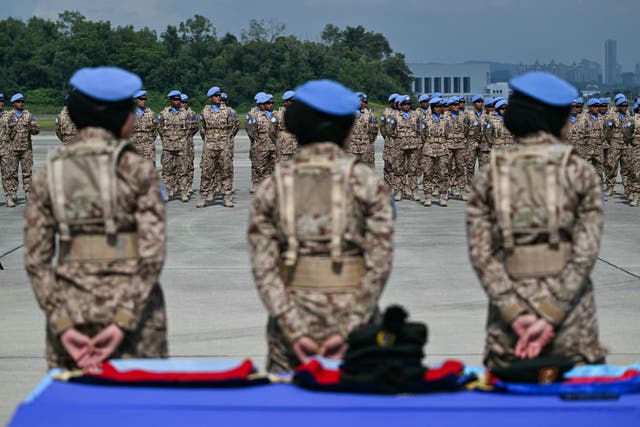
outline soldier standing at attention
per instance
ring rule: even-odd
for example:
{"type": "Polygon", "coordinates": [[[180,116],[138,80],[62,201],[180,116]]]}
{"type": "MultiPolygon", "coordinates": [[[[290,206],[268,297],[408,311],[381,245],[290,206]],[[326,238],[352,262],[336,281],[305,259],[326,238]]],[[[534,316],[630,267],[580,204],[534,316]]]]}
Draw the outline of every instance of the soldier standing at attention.
{"type": "Polygon", "coordinates": [[[68,108],[66,104],[68,99],[68,94],[65,98],[65,105],[58,115],[55,120],[56,134],[59,140],[65,145],[70,143],[74,138],[77,133],[77,129],[75,125],[71,119],[68,112],[68,108]]]}
{"type": "Polygon", "coordinates": [[[181,193],[181,199],[188,201],[187,175],[186,164],[184,160],[186,153],[185,148],[188,134],[187,121],[187,112],[181,108],[181,93],[177,90],[172,90],[167,95],[170,105],[160,112],[160,123],[159,132],[162,142],[162,153],[161,157],[162,177],[167,192],[165,201],[171,200],[179,190],[181,193]]]}
{"type": "Polygon", "coordinates": [[[602,179],[604,172],[604,120],[599,114],[599,100],[595,98],[587,100],[588,112],[582,117],[585,141],[584,144],[579,146],[577,153],[592,164],[602,179]]]}
{"type": "Polygon", "coordinates": [[[35,117],[29,111],[24,109],[25,99],[21,93],[17,93],[12,96],[11,101],[14,108],[9,117],[10,126],[14,127],[14,132],[11,132],[12,137],[10,144],[13,151],[14,160],[11,164],[12,168],[9,172],[10,179],[14,182],[11,185],[11,194],[13,201],[15,199],[19,185],[18,166],[21,169],[23,189],[25,193],[25,200],[29,199],[31,188],[31,179],[33,163],[33,153],[31,136],[39,134],[40,127],[35,117]]]}
{"type": "Polygon", "coordinates": [[[397,93],[394,93],[389,96],[388,100],[389,106],[385,108],[381,117],[380,118],[380,131],[384,139],[383,154],[383,160],[384,164],[383,175],[385,183],[391,188],[394,174],[393,167],[393,158],[396,151],[393,144],[393,140],[388,129],[395,123],[395,114],[398,108],[396,102],[397,93]]]}
{"type": "Polygon", "coordinates": [[[465,152],[466,148],[465,137],[465,118],[464,114],[459,112],[459,99],[455,96],[450,102],[450,109],[449,113],[445,118],[445,138],[450,152],[448,169],[450,172],[451,193],[455,196],[461,196],[462,200],[467,200],[468,196],[466,189],[466,171],[465,152]]]}
{"type": "Polygon", "coordinates": [[[374,116],[368,108],[368,98],[362,91],[356,93],[360,100],[360,106],[355,112],[356,118],[350,134],[347,140],[345,151],[353,156],[363,163],[375,170],[375,141],[378,131],[377,123],[374,116]]]}
{"type": "Polygon", "coordinates": [[[212,200],[214,195],[208,193],[218,190],[215,180],[220,179],[220,190],[223,194],[223,203],[225,207],[233,207],[233,141],[233,136],[237,129],[237,116],[221,102],[221,91],[219,87],[213,86],[206,93],[212,103],[201,110],[201,123],[200,134],[203,140],[203,149],[201,167],[200,193],[196,207],[200,208],[205,206],[210,195],[212,200]]]}
{"type": "Polygon", "coordinates": [[[268,176],[273,172],[275,166],[276,134],[276,119],[272,113],[274,105],[272,94],[263,94],[258,98],[258,102],[260,110],[255,117],[254,122],[247,127],[254,136],[254,160],[252,164],[253,173],[252,171],[253,187],[255,188],[268,176]]]}
{"type": "MultiPolygon", "coordinates": [[[[234,168],[233,168],[235,144],[235,137],[239,131],[240,127],[239,116],[235,109],[229,106],[227,93],[223,92],[221,94],[221,105],[224,105],[228,110],[234,124],[227,146],[228,151],[231,155],[231,167],[228,171],[228,177],[222,178],[219,173],[216,174],[212,183],[212,187],[215,191],[210,191],[207,201],[212,201],[215,193],[221,191],[221,179],[230,179],[233,185],[234,168]]],[[[232,187],[232,193],[235,193],[235,189],[232,187]]]]}
{"type": "Polygon", "coordinates": [[[15,196],[17,188],[13,189],[14,182],[11,177],[10,173],[14,168],[15,157],[11,145],[11,141],[13,137],[15,122],[9,122],[11,114],[4,110],[4,95],[0,93],[0,171],[3,188],[6,200],[6,207],[15,207],[15,196]]]}
{"type": "Polygon", "coordinates": [[[250,147],[249,156],[251,164],[251,179],[252,185],[249,193],[255,193],[255,183],[257,179],[255,175],[256,171],[254,166],[255,158],[255,142],[256,134],[255,136],[257,117],[260,112],[260,106],[258,101],[266,93],[261,91],[257,93],[254,97],[255,104],[246,115],[246,131],[250,141],[250,147]]]}
{"type": "Polygon", "coordinates": [[[393,171],[392,186],[391,184],[393,194],[396,201],[402,200],[403,196],[415,201],[419,201],[418,190],[419,167],[421,152],[421,141],[420,136],[421,122],[420,124],[421,116],[411,109],[410,97],[407,95],[401,95],[396,98],[399,110],[396,114],[396,118],[389,128],[390,134],[394,141],[395,153],[392,165],[393,171]]]}
{"type": "Polygon", "coordinates": [[[625,123],[623,132],[625,145],[623,158],[628,158],[630,172],[628,180],[628,191],[629,205],[635,207],[640,205],[640,108],[637,101],[633,106],[634,115],[628,117],[625,123]]]}
{"type": "Polygon", "coordinates": [[[567,137],[571,104],[578,91],[565,81],[546,72],[530,72],[514,78],[509,82],[513,91],[504,124],[515,137],[515,147],[492,152],[490,165],[482,169],[475,179],[467,210],[468,247],[472,265],[489,299],[489,307],[484,363],[489,368],[508,365],[520,359],[534,358],[540,355],[566,356],[576,363],[604,363],[606,352],[599,343],[594,293],[590,275],[598,254],[603,225],[603,215],[599,176],[590,164],[572,152],[572,147],[562,142],[567,137]]]}
{"type": "Polygon", "coordinates": [[[309,81],[296,89],[296,103],[286,111],[285,120],[288,129],[295,134],[301,147],[293,159],[278,164],[274,173],[260,185],[251,204],[248,235],[253,274],[259,293],[269,313],[267,370],[271,372],[290,371],[311,356],[341,359],[346,349],[345,339],[352,330],[371,321],[391,268],[393,249],[392,241],[393,229],[392,209],[386,187],[373,170],[345,153],[342,148],[349,133],[360,101],[352,91],[332,80],[309,81]]]}
{"type": "Polygon", "coordinates": [[[155,167],[156,163],[155,140],[158,134],[160,122],[156,113],[146,107],[147,101],[147,92],[143,90],[139,90],[134,96],[136,118],[132,135],[131,134],[130,141],[137,151],[142,157],[151,161],[155,167]]]}
{"type": "Polygon", "coordinates": [[[434,193],[440,196],[439,204],[443,207],[447,207],[448,195],[448,178],[447,174],[449,150],[446,143],[445,134],[444,119],[442,113],[444,108],[442,99],[434,97],[429,101],[431,113],[422,118],[422,134],[423,142],[421,160],[421,165],[423,177],[423,188],[425,199],[423,203],[425,207],[430,207],[432,203],[432,197],[434,193]]]}
{"type": "Polygon", "coordinates": [[[622,95],[615,100],[616,111],[612,113],[610,118],[605,125],[608,130],[610,147],[607,160],[608,164],[607,168],[607,196],[611,197],[614,193],[615,185],[618,173],[618,165],[620,165],[620,171],[622,179],[624,195],[628,195],[628,179],[630,172],[630,166],[628,162],[630,158],[623,156],[625,145],[623,134],[624,125],[629,116],[627,99],[622,95]]]}
{"type": "Polygon", "coordinates": [[[420,116],[425,115],[429,113],[429,102],[430,98],[428,94],[423,94],[418,97],[418,101],[419,105],[415,110],[420,116]]]}
{"type": "Polygon", "coordinates": [[[295,91],[289,90],[282,95],[282,99],[285,104],[273,115],[276,119],[276,162],[292,159],[298,147],[297,141],[295,137],[291,132],[287,130],[284,121],[284,116],[286,111],[295,101],[295,91]]]}
{"type": "Polygon", "coordinates": [[[467,111],[464,124],[465,124],[466,148],[466,188],[469,189],[475,172],[477,161],[479,169],[488,163],[490,148],[488,143],[483,136],[483,124],[486,118],[483,111],[484,100],[481,95],[474,95],[472,98],[473,110],[467,111]]]}
{"type": "Polygon", "coordinates": [[[25,212],[24,242],[25,266],[37,300],[46,317],[46,357],[49,366],[70,369],[99,367],[102,361],[111,358],[150,358],[167,357],[166,321],[163,294],[158,282],[165,256],[165,215],[158,178],[152,163],[143,159],[126,140],[133,128],[135,119],[133,95],[141,86],[140,77],[117,67],[80,68],[70,79],[69,112],[79,131],[73,143],[50,151],[46,165],[35,174],[32,195],[25,212]]]}
{"type": "Polygon", "coordinates": [[[198,114],[189,107],[189,98],[187,94],[181,92],[181,108],[186,111],[186,132],[187,132],[185,148],[185,156],[182,158],[185,163],[183,167],[186,171],[186,186],[188,190],[188,197],[182,197],[182,202],[188,202],[193,190],[194,168],[194,136],[199,130],[198,114]]]}

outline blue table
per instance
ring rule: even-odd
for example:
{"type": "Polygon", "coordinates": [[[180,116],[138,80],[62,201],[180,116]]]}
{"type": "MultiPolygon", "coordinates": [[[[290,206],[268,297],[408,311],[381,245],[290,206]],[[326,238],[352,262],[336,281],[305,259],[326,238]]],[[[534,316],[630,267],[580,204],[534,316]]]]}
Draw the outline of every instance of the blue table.
{"type": "Polygon", "coordinates": [[[8,427],[38,426],[67,427],[133,426],[137,427],[188,426],[244,426],[259,427],[272,426],[321,427],[432,426],[445,427],[449,426],[582,427],[595,426],[640,427],[640,394],[624,395],[618,400],[590,401],[564,401],[557,397],[500,395],[480,392],[467,392],[410,396],[378,396],[312,392],[287,384],[279,384],[230,389],[194,389],[84,385],[45,380],[16,411],[8,427]]]}

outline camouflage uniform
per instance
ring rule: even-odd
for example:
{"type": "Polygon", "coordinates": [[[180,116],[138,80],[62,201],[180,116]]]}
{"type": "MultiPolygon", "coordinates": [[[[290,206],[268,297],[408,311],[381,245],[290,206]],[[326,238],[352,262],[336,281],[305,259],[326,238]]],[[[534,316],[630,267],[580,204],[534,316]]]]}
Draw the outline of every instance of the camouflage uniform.
{"type": "MultiPolygon", "coordinates": [[[[356,163],[352,168],[348,181],[343,233],[337,247],[343,255],[364,258],[364,270],[358,285],[353,292],[334,292],[327,289],[298,289],[286,286],[281,277],[287,253],[293,249],[288,242],[281,218],[282,195],[278,190],[277,178],[273,175],[265,180],[256,192],[251,207],[248,235],[253,273],[257,287],[269,313],[269,322],[267,330],[269,351],[267,366],[268,371],[290,371],[297,363],[291,352],[291,343],[305,334],[319,343],[336,332],[345,338],[351,330],[370,321],[391,269],[393,224],[391,207],[385,185],[369,167],[356,163]]],[[[296,235],[321,235],[321,240],[298,237],[298,262],[305,257],[331,259],[332,248],[325,220],[295,215],[296,235]]],[[[290,172],[293,166],[328,161],[349,161],[349,157],[334,143],[314,143],[301,148],[292,160],[281,163],[278,167],[290,172]]],[[[307,203],[307,198],[296,193],[295,200],[307,203]]]]}
{"type": "MultiPolygon", "coordinates": [[[[591,163],[597,171],[599,177],[602,179],[604,172],[604,151],[603,147],[604,141],[604,119],[599,115],[593,115],[587,112],[582,118],[582,127],[584,130],[584,144],[580,144],[577,151],[579,155],[591,163]]],[[[604,190],[604,182],[603,187],[604,190]]]]}
{"type": "Polygon", "coordinates": [[[286,110],[285,107],[281,107],[278,111],[273,114],[276,119],[276,162],[280,162],[284,160],[290,160],[294,155],[297,149],[298,145],[295,135],[286,129],[284,119],[284,115],[286,110]]]}
{"type": "Polygon", "coordinates": [[[160,125],[159,116],[149,108],[144,109],[136,108],[136,118],[133,132],[130,138],[130,141],[142,157],[151,161],[155,167],[156,163],[155,140],[158,134],[160,125]]]}
{"type": "Polygon", "coordinates": [[[607,182],[608,195],[613,195],[618,172],[618,164],[620,164],[620,171],[622,178],[624,193],[628,194],[629,160],[622,155],[626,146],[623,135],[623,128],[624,124],[630,117],[628,113],[622,114],[618,112],[614,112],[606,123],[605,130],[609,135],[608,139],[609,143],[609,150],[607,158],[605,159],[607,163],[606,168],[607,174],[606,178],[607,182]]]}
{"type": "Polygon", "coordinates": [[[445,124],[442,115],[430,114],[422,118],[422,134],[424,143],[422,148],[421,165],[423,176],[423,187],[425,198],[425,205],[430,206],[434,188],[439,188],[440,202],[445,207],[447,203],[448,175],[449,151],[445,137],[445,124]]]}
{"type": "Polygon", "coordinates": [[[363,163],[375,170],[375,141],[378,131],[377,121],[369,109],[363,109],[356,112],[357,116],[350,134],[347,139],[346,152],[353,155],[363,163]]]}
{"type": "Polygon", "coordinates": [[[216,192],[221,191],[228,203],[232,204],[233,178],[233,138],[238,128],[237,115],[229,108],[221,104],[216,110],[212,105],[207,105],[201,112],[201,123],[200,134],[204,142],[201,164],[200,198],[197,205],[201,208],[209,195],[213,196],[216,192]]]}
{"type": "Polygon", "coordinates": [[[466,170],[465,154],[466,150],[465,135],[465,116],[459,112],[452,112],[445,117],[445,138],[450,152],[448,169],[451,173],[450,185],[463,192],[462,197],[466,199],[466,170]]]}
{"type": "Polygon", "coordinates": [[[482,111],[478,114],[473,110],[467,112],[465,122],[466,152],[465,151],[466,161],[466,185],[470,187],[476,168],[476,160],[479,169],[489,162],[490,146],[484,134],[485,124],[487,117],[482,111]]]}
{"type": "Polygon", "coordinates": [[[628,116],[623,126],[624,139],[625,145],[621,159],[628,164],[628,186],[627,193],[631,206],[636,206],[640,205],[640,113],[633,116],[628,116]]]}
{"type": "Polygon", "coordinates": [[[511,147],[513,144],[513,138],[511,134],[504,124],[504,119],[499,114],[491,115],[487,122],[485,134],[488,140],[492,150],[496,148],[503,149],[511,147]]]}
{"type": "Polygon", "coordinates": [[[58,115],[55,120],[56,130],[56,134],[58,138],[65,145],[70,143],[74,138],[77,133],[77,129],[74,122],[70,118],[67,106],[65,106],[58,115]]]}
{"type": "Polygon", "coordinates": [[[199,115],[189,107],[185,110],[187,114],[186,127],[187,135],[185,149],[185,155],[183,160],[186,164],[182,167],[186,170],[187,188],[189,192],[193,192],[194,166],[194,135],[198,132],[199,126],[199,115]]]}
{"type": "Polygon", "coordinates": [[[35,117],[27,110],[22,110],[22,114],[18,115],[17,110],[12,110],[8,119],[10,123],[9,126],[13,126],[15,130],[10,144],[13,151],[14,159],[11,165],[12,169],[8,171],[9,178],[12,182],[9,188],[14,196],[18,189],[19,184],[18,171],[18,167],[21,167],[23,187],[26,197],[29,197],[31,189],[31,179],[33,163],[33,156],[31,136],[39,134],[40,127],[35,117]]]}
{"type": "Polygon", "coordinates": [[[168,192],[168,197],[171,198],[178,190],[183,193],[188,193],[187,162],[184,158],[187,154],[186,147],[191,130],[190,124],[187,123],[187,111],[180,109],[175,111],[170,107],[166,107],[160,114],[160,121],[159,132],[162,142],[162,153],[161,157],[162,175],[162,179],[168,192]]]}
{"type": "Polygon", "coordinates": [[[393,173],[391,184],[392,191],[396,200],[400,200],[403,195],[414,200],[419,200],[417,192],[419,177],[419,170],[421,151],[420,125],[421,116],[414,111],[403,112],[399,111],[395,114],[395,120],[388,128],[390,135],[393,139],[394,149],[391,159],[391,165],[393,173]]]}
{"type": "MultiPolygon", "coordinates": [[[[558,354],[566,356],[579,363],[603,363],[606,352],[599,343],[593,286],[589,276],[597,257],[603,225],[602,199],[600,192],[600,180],[594,169],[585,161],[575,154],[570,154],[562,175],[566,176],[566,182],[558,186],[560,207],[557,221],[561,242],[569,242],[570,248],[567,262],[559,274],[515,279],[507,273],[504,232],[499,226],[492,166],[481,169],[474,181],[467,209],[467,228],[469,252],[472,265],[490,301],[487,323],[487,333],[484,362],[489,367],[511,363],[518,360],[513,351],[518,338],[511,327],[514,318],[525,313],[532,313],[550,322],[555,328],[555,339],[543,349],[541,355],[558,354]]],[[[518,145],[561,144],[558,140],[548,134],[541,133],[517,140],[518,145]]],[[[549,236],[525,233],[512,235],[516,245],[523,245],[548,242],[549,236]]]]}
{"type": "Polygon", "coordinates": [[[581,115],[577,115],[571,114],[569,118],[570,122],[570,125],[567,137],[567,141],[569,145],[573,146],[576,150],[577,153],[580,145],[584,143],[585,136],[584,133],[584,121],[581,115]]]}
{"type": "Polygon", "coordinates": [[[609,123],[613,123],[616,112],[608,108],[604,113],[598,113],[602,121],[603,145],[603,170],[602,181],[603,191],[605,191],[609,194],[612,194],[613,188],[610,189],[608,176],[610,175],[609,160],[612,142],[611,140],[613,133],[613,129],[609,125],[609,123]]]}
{"type": "Polygon", "coordinates": [[[260,111],[254,118],[254,122],[247,125],[247,131],[253,136],[253,158],[251,166],[252,168],[252,185],[255,188],[267,177],[273,172],[275,164],[275,159],[276,147],[275,143],[276,139],[276,119],[273,114],[269,114],[265,111],[260,111]]]}
{"type": "MultiPolygon", "coordinates": [[[[132,150],[121,152],[116,175],[117,200],[113,214],[116,234],[128,233],[137,235],[137,257],[117,257],[106,259],[100,255],[90,259],[83,253],[79,260],[64,255],[75,239],[90,236],[106,237],[107,228],[101,219],[104,214],[102,207],[90,212],[100,220],[82,225],[71,225],[68,230],[70,241],[64,238],[64,228],[55,215],[55,205],[47,177],[48,166],[40,169],[34,177],[33,194],[25,210],[25,266],[38,302],[45,315],[47,323],[47,361],[50,367],[75,368],[75,363],[59,342],[59,334],[71,326],[90,337],[111,323],[116,323],[125,333],[125,338],[112,357],[167,357],[166,318],[162,291],[158,283],[165,255],[165,214],[156,173],[151,163],[145,161],[132,150]],[[57,265],[51,266],[56,250],[56,234],[59,234],[57,265]]],[[[58,148],[56,153],[73,153],[84,141],[101,140],[108,146],[116,146],[118,142],[111,133],[99,128],[86,128],[78,132],[75,144],[58,148]]]]}
{"type": "Polygon", "coordinates": [[[246,130],[250,143],[249,157],[251,164],[251,179],[252,185],[251,192],[255,191],[255,182],[257,182],[257,179],[255,175],[255,169],[254,165],[255,159],[255,133],[256,129],[255,122],[257,121],[257,117],[260,112],[260,108],[257,106],[253,106],[250,110],[245,116],[247,122],[246,126],[246,130]]]}
{"type": "Polygon", "coordinates": [[[13,139],[15,131],[15,122],[10,122],[11,113],[0,109],[0,171],[2,180],[2,184],[5,196],[7,200],[7,205],[11,207],[15,206],[15,196],[17,192],[17,188],[10,172],[15,169],[15,157],[11,145],[11,140],[13,139]]]}
{"type": "Polygon", "coordinates": [[[394,146],[393,138],[390,134],[389,129],[395,122],[397,111],[390,107],[386,107],[380,119],[380,132],[384,138],[383,155],[384,168],[383,173],[385,183],[390,187],[391,187],[394,174],[393,167],[395,157],[397,157],[397,151],[394,146]]]}

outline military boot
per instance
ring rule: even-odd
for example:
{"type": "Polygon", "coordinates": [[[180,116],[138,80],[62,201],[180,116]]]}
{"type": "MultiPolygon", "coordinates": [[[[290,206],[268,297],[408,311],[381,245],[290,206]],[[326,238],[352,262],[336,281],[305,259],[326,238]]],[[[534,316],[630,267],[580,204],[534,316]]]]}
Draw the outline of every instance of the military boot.
{"type": "Polygon", "coordinates": [[[439,203],[441,207],[447,207],[448,204],[447,199],[446,197],[442,197],[441,195],[439,203]]]}
{"type": "Polygon", "coordinates": [[[14,197],[13,195],[7,195],[6,198],[6,203],[7,207],[14,207],[16,206],[15,202],[14,197]]]}
{"type": "Polygon", "coordinates": [[[411,199],[414,201],[420,201],[419,195],[418,194],[418,190],[416,189],[414,189],[411,194],[411,199]]]}
{"type": "Polygon", "coordinates": [[[255,193],[256,187],[255,183],[254,185],[253,183],[252,186],[250,190],[250,193],[253,193],[251,194],[255,193]]]}
{"type": "Polygon", "coordinates": [[[190,198],[189,195],[189,191],[187,190],[183,190],[181,193],[181,201],[186,203],[187,202],[188,202],[190,198]]]}
{"type": "Polygon", "coordinates": [[[206,196],[200,195],[196,204],[197,209],[198,208],[202,208],[205,207],[206,203],[206,196]]]}
{"type": "Polygon", "coordinates": [[[461,197],[463,201],[468,201],[469,197],[469,194],[466,190],[462,192],[462,196],[461,197]]]}
{"type": "Polygon", "coordinates": [[[608,198],[611,198],[613,196],[614,190],[613,186],[609,186],[607,189],[606,194],[608,198]]]}
{"type": "Polygon", "coordinates": [[[395,191],[394,200],[397,201],[401,201],[402,199],[402,192],[400,191],[396,192],[395,191]]]}
{"type": "Polygon", "coordinates": [[[432,203],[431,197],[430,199],[429,197],[424,200],[423,205],[426,207],[431,207],[432,203]]]}
{"type": "Polygon", "coordinates": [[[633,207],[636,207],[640,205],[640,193],[632,193],[629,198],[630,200],[629,205],[633,207]]]}
{"type": "Polygon", "coordinates": [[[234,207],[234,204],[233,199],[231,194],[226,194],[225,196],[224,194],[223,205],[223,206],[228,207],[234,207]]]}
{"type": "Polygon", "coordinates": [[[215,192],[211,191],[206,195],[206,201],[208,202],[212,202],[214,200],[215,196],[215,192]]]}

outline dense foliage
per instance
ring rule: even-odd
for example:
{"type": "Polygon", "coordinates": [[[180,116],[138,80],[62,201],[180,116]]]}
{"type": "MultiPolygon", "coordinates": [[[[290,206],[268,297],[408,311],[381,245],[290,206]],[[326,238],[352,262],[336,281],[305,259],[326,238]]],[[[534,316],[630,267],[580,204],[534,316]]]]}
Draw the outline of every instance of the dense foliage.
{"type": "Polygon", "coordinates": [[[54,21],[33,17],[25,22],[10,17],[0,21],[0,92],[8,94],[20,91],[29,94],[29,103],[59,105],[68,88],[68,80],[73,71],[83,66],[116,65],[138,73],[143,79],[146,88],[159,100],[171,89],[178,89],[191,95],[196,104],[206,102],[206,90],[216,84],[229,94],[232,105],[252,103],[254,93],[263,90],[277,95],[309,79],[325,77],[335,79],[356,90],[364,90],[372,99],[385,100],[388,93],[411,87],[410,72],[403,55],[392,51],[388,42],[382,34],[366,31],[362,26],[340,29],[333,25],[326,25],[319,42],[301,41],[294,37],[284,35],[284,23],[251,20],[248,29],[242,31],[240,39],[228,33],[218,38],[213,22],[198,14],[176,26],[170,25],[159,35],[149,28],[135,29],[131,26],[113,28],[109,21],[90,22],[78,12],[65,11],[54,21]]]}

